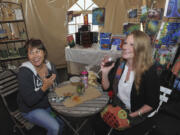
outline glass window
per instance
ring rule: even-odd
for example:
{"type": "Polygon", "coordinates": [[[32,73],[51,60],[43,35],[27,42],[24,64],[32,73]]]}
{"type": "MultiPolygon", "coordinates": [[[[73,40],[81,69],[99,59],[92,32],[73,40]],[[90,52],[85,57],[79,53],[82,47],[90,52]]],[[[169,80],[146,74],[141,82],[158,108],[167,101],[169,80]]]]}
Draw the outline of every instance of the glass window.
{"type": "Polygon", "coordinates": [[[75,25],[69,25],[68,29],[69,33],[70,34],[71,34],[75,33],[76,29],[75,30],[75,25]]]}
{"type": "Polygon", "coordinates": [[[82,25],[84,24],[84,15],[87,14],[88,14],[88,22],[90,26],[91,24],[91,31],[95,31],[98,32],[99,28],[97,25],[92,25],[92,10],[93,8],[97,8],[98,6],[91,0],[79,0],[67,11],[72,11],[76,14],[77,12],[77,16],[74,16],[72,21],[68,22],[68,34],[73,34],[73,37],[77,31],[78,33],[78,28],[82,25]]]}
{"type": "Polygon", "coordinates": [[[81,11],[82,9],[76,4],[75,4],[67,11],[81,11]]]}
{"type": "Polygon", "coordinates": [[[85,9],[89,9],[93,4],[93,3],[94,2],[90,1],[87,0],[85,5],[85,9]]]}
{"type": "Polygon", "coordinates": [[[85,0],[78,0],[76,4],[78,4],[82,9],[86,9],[84,8],[85,4],[85,0]]]}
{"type": "Polygon", "coordinates": [[[81,15],[76,17],[76,20],[78,24],[83,24],[84,23],[83,20],[83,15],[81,13],[81,15]]]}

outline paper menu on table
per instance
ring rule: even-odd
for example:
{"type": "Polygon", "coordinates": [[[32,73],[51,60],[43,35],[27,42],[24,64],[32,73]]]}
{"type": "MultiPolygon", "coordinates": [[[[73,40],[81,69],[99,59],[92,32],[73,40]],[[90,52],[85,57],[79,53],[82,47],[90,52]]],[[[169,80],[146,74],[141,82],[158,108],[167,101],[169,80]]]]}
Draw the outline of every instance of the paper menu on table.
{"type": "Polygon", "coordinates": [[[100,91],[96,88],[91,86],[87,86],[89,87],[85,90],[85,93],[81,96],[78,95],[76,91],[76,88],[77,86],[70,84],[68,84],[61,87],[57,88],[56,89],[55,91],[58,96],[63,96],[69,93],[69,94],[73,94],[72,97],[66,99],[63,103],[66,107],[73,107],[82,103],[86,101],[91,100],[98,97],[102,95],[100,91]]]}

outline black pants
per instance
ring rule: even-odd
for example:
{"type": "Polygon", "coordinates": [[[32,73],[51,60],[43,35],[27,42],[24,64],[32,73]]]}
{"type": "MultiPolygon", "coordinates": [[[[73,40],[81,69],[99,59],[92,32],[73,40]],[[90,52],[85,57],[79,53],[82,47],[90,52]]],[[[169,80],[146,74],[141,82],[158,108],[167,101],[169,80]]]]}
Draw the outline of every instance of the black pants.
{"type": "MultiPolygon", "coordinates": [[[[122,131],[120,131],[113,129],[113,132],[112,130],[111,135],[132,135],[136,134],[139,135],[143,135],[147,132],[152,129],[152,127],[154,124],[154,122],[152,118],[150,118],[137,125],[130,128],[126,129],[122,131]]],[[[110,128],[103,120],[100,116],[100,114],[99,114],[95,117],[94,118],[94,124],[93,124],[95,132],[96,135],[107,135],[110,129],[110,128]]]]}

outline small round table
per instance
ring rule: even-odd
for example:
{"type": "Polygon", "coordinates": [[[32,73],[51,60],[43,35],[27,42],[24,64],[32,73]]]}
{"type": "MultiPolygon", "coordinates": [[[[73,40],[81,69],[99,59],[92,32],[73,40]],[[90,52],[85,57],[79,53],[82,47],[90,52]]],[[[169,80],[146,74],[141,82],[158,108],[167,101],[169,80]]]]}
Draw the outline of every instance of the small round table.
{"type": "MultiPolygon", "coordinates": [[[[51,106],[54,110],[60,114],[59,116],[63,119],[66,124],[73,130],[76,135],[79,135],[78,131],[79,131],[88,120],[88,117],[93,116],[95,114],[96,114],[102,110],[107,104],[109,100],[109,98],[107,92],[103,92],[101,87],[100,84],[97,88],[101,93],[102,94],[101,96],[91,100],[84,102],[83,103],[73,107],[65,107],[62,102],[56,102],[52,101],[52,98],[57,97],[57,94],[54,92],[53,91],[49,93],[48,98],[49,98],[49,102],[51,106]],[[84,118],[83,122],[77,127],[77,125],[75,129],[73,126],[72,126],[67,118],[67,117],[74,118],[80,118],[80,119],[84,118]]],[[[67,81],[62,83],[57,87],[60,87],[69,83],[71,82],[67,81]]]]}

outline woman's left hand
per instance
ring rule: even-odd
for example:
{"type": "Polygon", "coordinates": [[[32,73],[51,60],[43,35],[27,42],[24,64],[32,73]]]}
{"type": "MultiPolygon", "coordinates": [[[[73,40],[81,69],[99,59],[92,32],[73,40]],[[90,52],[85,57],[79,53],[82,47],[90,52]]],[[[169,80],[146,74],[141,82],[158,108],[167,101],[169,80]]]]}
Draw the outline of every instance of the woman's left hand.
{"type": "Polygon", "coordinates": [[[54,81],[56,77],[56,74],[52,74],[52,76],[48,78],[44,78],[43,81],[43,85],[41,89],[44,91],[45,91],[51,86],[52,86],[54,81]]]}

